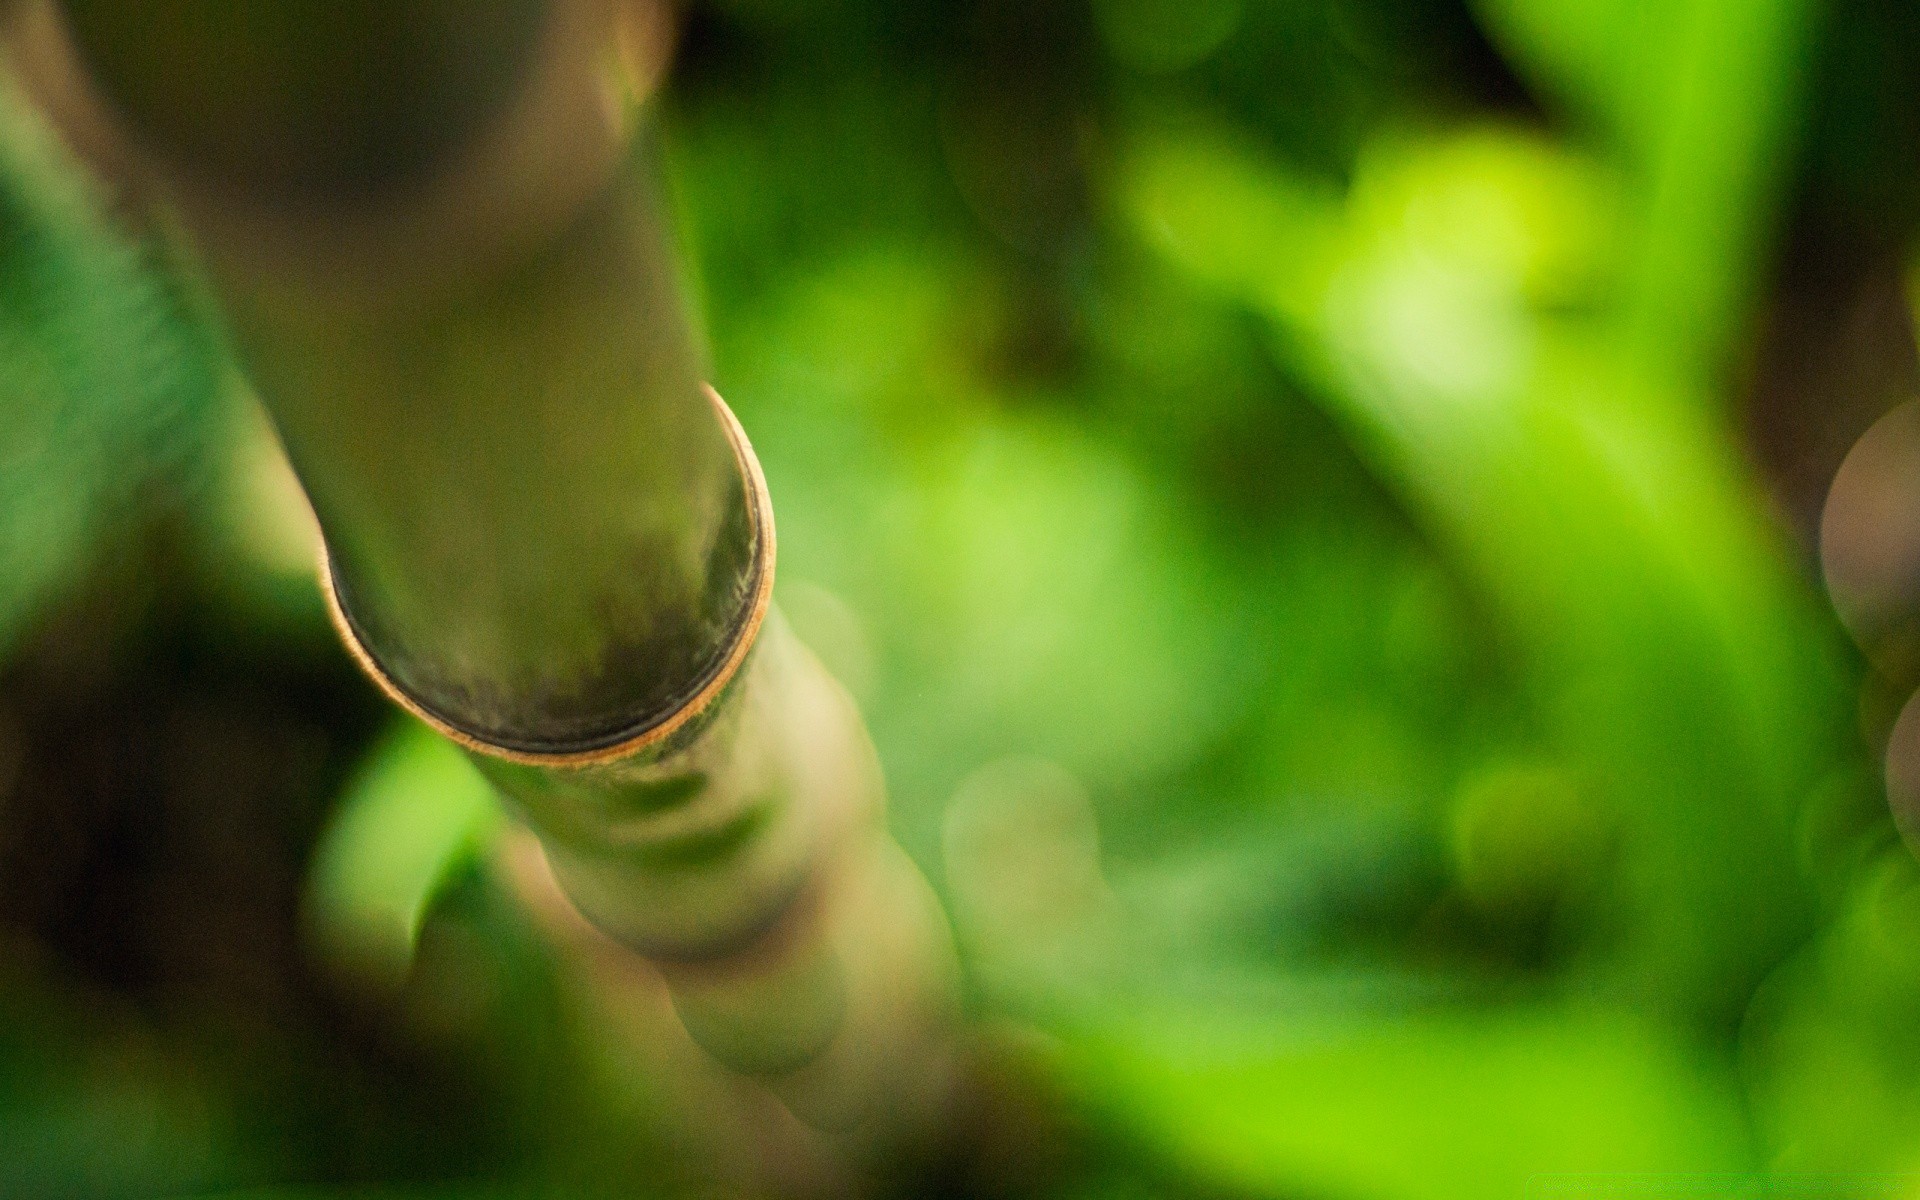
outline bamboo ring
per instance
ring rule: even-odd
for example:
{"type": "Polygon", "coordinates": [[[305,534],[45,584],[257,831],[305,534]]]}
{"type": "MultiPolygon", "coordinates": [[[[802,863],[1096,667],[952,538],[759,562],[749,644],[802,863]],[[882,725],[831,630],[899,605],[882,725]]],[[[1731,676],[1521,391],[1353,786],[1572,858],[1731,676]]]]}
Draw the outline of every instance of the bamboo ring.
{"type": "Polygon", "coordinates": [[[736,417],[711,385],[703,388],[719,417],[739,465],[753,544],[749,588],[726,645],[692,685],[687,697],[671,710],[642,719],[604,745],[547,750],[505,745],[462,727],[404,688],[380,664],[342,600],[324,538],[319,547],[319,581],[333,628],[359,667],[389,699],[434,730],[470,751],[519,764],[546,767],[574,767],[608,763],[636,755],[661,745],[703,714],[732,682],[751,651],[771,605],[776,553],[776,535],[770,496],[758,458],[736,417]]]}

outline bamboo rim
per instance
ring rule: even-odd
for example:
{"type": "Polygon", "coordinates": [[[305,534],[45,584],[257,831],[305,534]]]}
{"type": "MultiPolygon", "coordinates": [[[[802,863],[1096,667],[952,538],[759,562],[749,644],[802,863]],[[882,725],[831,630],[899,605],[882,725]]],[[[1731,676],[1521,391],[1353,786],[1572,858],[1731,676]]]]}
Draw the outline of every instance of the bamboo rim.
{"type": "Polygon", "coordinates": [[[753,541],[751,590],[737,619],[731,640],[690,696],[672,710],[645,718],[607,744],[575,749],[540,750],[500,743],[460,726],[408,691],[382,667],[343,604],[324,539],[320,540],[318,573],[327,611],[336,633],[362,671],[394,704],[469,751],[524,765],[544,767],[582,767],[626,759],[661,745],[705,712],[734,679],[753,648],[772,601],[776,548],[776,537],[771,500],[762,469],[742,426],[716,390],[703,384],[706,395],[718,415],[739,465],[753,541]]]}

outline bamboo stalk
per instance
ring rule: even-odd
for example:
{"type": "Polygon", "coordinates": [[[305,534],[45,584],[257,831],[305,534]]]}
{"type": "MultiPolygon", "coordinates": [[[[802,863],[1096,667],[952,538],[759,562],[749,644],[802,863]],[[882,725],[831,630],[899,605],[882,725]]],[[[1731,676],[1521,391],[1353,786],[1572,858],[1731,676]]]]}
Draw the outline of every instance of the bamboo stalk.
{"type": "Polygon", "coordinates": [[[720,1064],[763,1082],[804,1122],[868,1153],[934,1127],[951,1087],[954,969],[943,917],[923,879],[885,831],[880,769],[854,705],[768,607],[774,564],[773,512],[750,445],[710,390],[651,179],[635,70],[635,6],[603,0],[364,0],[329,4],[267,0],[66,0],[63,11],[30,2],[14,23],[34,87],[80,146],[158,193],[191,234],[250,377],[274,419],[324,532],[335,620],[364,668],[394,699],[467,748],[541,845],[552,878],[594,927],[656,968],[688,1033],[720,1064]]]}

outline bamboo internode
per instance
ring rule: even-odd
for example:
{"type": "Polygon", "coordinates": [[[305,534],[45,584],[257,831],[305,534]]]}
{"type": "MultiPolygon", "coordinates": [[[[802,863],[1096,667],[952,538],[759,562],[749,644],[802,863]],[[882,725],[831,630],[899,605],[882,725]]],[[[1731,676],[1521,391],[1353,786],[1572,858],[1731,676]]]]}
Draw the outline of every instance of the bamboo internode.
{"type": "Polygon", "coordinates": [[[84,153],[157,202],[188,235],[245,369],[273,418],[325,536],[324,582],[342,639],[387,695],[468,750],[542,847],[548,877],[607,942],[652,965],[688,1034],[718,1063],[763,1085],[806,1125],[860,1155],[922,1136],[937,1124],[951,1088],[955,972],[943,915],[922,877],[886,832],[881,771],[855,706],[771,609],[775,546],[771,500],[746,436],[710,388],[653,180],[633,42],[637,7],[611,0],[498,0],[483,15],[435,0],[373,5],[237,4],[235,27],[214,38],[192,4],[69,0],[64,12],[33,2],[14,15],[31,85],[84,153]],[[385,77],[448,62],[463,64],[432,80],[385,77]],[[255,106],[241,93],[266,71],[275,82],[255,106]]]}

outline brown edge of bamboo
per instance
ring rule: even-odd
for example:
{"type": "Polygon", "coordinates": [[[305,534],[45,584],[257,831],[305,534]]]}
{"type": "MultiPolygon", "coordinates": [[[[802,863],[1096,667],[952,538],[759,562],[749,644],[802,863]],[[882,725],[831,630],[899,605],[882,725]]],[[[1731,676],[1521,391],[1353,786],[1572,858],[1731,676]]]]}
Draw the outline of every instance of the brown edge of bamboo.
{"type": "Polygon", "coordinates": [[[739,464],[754,544],[754,581],[731,642],[718,666],[692,696],[666,715],[648,721],[640,731],[605,746],[576,750],[536,751],[496,744],[454,724],[408,692],[387,673],[359,633],[335,586],[331,560],[323,538],[319,547],[318,579],[333,628],[359,667],[391,701],[439,733],[467,750],[518,764],[540,767],[582,767],[622,760],[661,745],[704,712],[727,689],[752,650],[771,604],[775,570],[776,534],[770,495],[759,461],[739,421],[715,389],[704,384],[705,393],[719,417],[739,464]]]}

